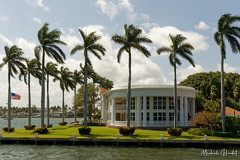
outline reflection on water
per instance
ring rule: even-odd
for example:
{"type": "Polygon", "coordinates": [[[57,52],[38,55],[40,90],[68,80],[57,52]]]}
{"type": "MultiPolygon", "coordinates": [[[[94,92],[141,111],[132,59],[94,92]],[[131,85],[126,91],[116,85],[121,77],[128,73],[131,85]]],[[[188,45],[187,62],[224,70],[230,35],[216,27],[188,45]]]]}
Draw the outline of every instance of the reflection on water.
{"type": "MultiPolygon", "coordinates": [[[[204,159],[215,160],[226,160],[239,159],[240,157],[239,155],[209,155],[207,156],[202,154],[205,149],[187,148],[152,148],[130,147],[118,147],[96,146],[89,146],[91,147],[83,146],[72,146],[50,145],[4,145],[0,145],[0,159],[3,160],[46,160],[50,159],[65,160],[98,160],[157,160],[161,159],[168,160],[200,160],[204,159]]],[[[233,149],[228,149],[229,152],[233,150],[240,153],[240,150],[233,149]]],[[[218,151],[220,154],[220,150],[215,149],[212,151],[218,151]]]]}

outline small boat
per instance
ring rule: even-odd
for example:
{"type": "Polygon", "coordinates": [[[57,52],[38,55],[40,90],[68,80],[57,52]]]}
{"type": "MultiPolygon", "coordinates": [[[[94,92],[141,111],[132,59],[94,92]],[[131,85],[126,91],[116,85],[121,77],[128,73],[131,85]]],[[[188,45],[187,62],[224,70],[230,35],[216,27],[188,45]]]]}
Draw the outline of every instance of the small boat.
{"type": "Polygon", "coordinates": [[[32,118],[40,118],[42,116],[38,114],[37,115],[33,115],[32,118]]]}

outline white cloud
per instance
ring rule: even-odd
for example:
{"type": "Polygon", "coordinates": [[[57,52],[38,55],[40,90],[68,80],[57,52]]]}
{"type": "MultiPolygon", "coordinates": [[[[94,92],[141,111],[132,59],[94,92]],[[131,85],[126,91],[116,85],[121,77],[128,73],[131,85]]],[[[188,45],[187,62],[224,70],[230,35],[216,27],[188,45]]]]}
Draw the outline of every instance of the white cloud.
{"type": "Polygon", "coordinates": [[[40,18],[35,17],[34,19],[33,17],[33,21],[37,23],[41,24],[42,22],[40,18]]]}
{"type": "Polygon", "coordinates": [[[24,0],[35,7],[39,7],[47,11],[51,9],[46,5],[44,4],[44,0],[24,0]]]}
{"type": "Polygon", "coordinates": [[[0,16],[0,22],[3,22],[4,23],[8,21],[10,19],[6,16],[0,16]]]}
{"type": "Polygon", "coordinates": [[[182,31],[177,28],[172,26],[168,26],[160,27],[157,26],[150,29],[149,33],[146,33],[146,34],[153,42],[153,44],[159,47],[164,46],[168,46],[170,45],[169,34],[175,35],[177,34],[181,34],[187,38],[187,40],[186,41],[192,44],[195,50],[193,51],[204,51],[208,49],[209,47],[209,46],[206,41],[207,37],[204,36],[195,32],[187,31],[182,31]]]}
{"type": "Polygon", "coordinates": [[[4,35],[0,34],[0,40],[4,43],[6,44],[4,45],[11,46],[13,45],[12,41],[11,41],[6,37],[4,35]]]}
{"type": "Polygon", "coordinates": [[[29,57],[32,58],[36,57],[34,55],[34,49],[36,46],[37,45],[33,42],[28,42],[26,39],[22,38],[17,38],[15,39],[15,43],[18,47],[22,48],[22,49],[25,54],[24,56],[27,58],[29,57]]]}
{"type": "MultiPolygon", "coordinates": [[[[235,72],[239,71],[239,68],[237,68],[233,67],[226,63],[224,63],[224,72],[235,72]]],[[[221,71],[221,66],[219,63],[217,66],[219,71],[221,71]]]]}
{"type": "Polygon", "coordinates": [[[198,25],[195,26],[196,29],[203,30],[208,30],[210,28],[205,22],[201,21],[200,21],[198,25]]]}
{"type": "MultiPolygon", "coordinates": [[[[200,65],[195,65],[195,66],[194,68],[191,64],[189,67],[185,68],[178,69],[177,67],[177,78],[179,81],[179,82],[185,79],[190,75],[201,72],[204,72],[205,71],[203,67],[200,65]]],[[[170,75],[173,75],[173,72],[171,72],[170,75]]]]}
{"type": "Polygon", "coordinates": [[[133,13],[133,7],[131,3],[130,4],[129,0],[97,0],[97,1],[96,5],[101,9],[102,13],[103,13],[109,16],[112,21],[117,14],[118,16],[118,13],[122,11],[124,12],[126,11],[131,13],[132,11],[133,13]]]}

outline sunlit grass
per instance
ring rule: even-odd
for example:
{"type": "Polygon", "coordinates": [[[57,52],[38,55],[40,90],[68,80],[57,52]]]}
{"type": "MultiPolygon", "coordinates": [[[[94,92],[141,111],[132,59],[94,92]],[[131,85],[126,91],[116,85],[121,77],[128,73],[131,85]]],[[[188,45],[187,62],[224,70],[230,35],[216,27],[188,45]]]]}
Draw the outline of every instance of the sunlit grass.
{"type": "MultiPolygon", "coordinates": [[[[202,136],[188,135],[187,130],[183,130],[183,132],[181,136],[177,137],[168,135],[167,131],[163,129],[164,130],[158,130],[140,129],[136,129],[134,133],[134,135],[128,136],[123,136],[119,134],[119,129],[115,128],[110,128],[102,126],[88,126],[93,129],[91,129],[91,134],[82,136],[78,134],[78,128],[83,126],[78,126],[68,125],[64,126],[52,126],[54,127],[48,129],[50,133],[46,134],[41,134],[37,136],[40,138],[71,138],[73,133],[75,134],[77,138],[116,138],[117,133],[120,139],[159,139],[161,134],[162,134],[164,139],[167,140],[202,140],[205,138],[202,136]]],[[[18,128],[13,132],[8,133],[3,131],[2,132],[2,136],[5,137],[20,137],[31,138],[35,137],[35,133],[31,130],[27,130],[24,128],[18,128]]],[[[216,137],[212,136],[208,136],[209,141],[210,140],[236,140],[236,138],[216,137]]]]}

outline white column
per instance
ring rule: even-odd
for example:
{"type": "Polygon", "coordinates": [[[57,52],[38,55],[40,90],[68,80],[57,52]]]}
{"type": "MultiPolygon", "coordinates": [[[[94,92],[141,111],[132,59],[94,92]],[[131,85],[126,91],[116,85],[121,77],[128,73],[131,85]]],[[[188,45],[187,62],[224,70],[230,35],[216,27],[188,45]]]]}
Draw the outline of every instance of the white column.
{"type": "Polygon", "coordinates": [[[191,118],[194,119],[195,115],[195,99],[193,98],[191,102],[192,103],[191,105],[192,109],[191,107],[192,113],[191,118]]]}
{"type": "Polygon", "coordinates": [[[146,121],[147,117],[146,108],[146,96],[144,96],[143,99],[143,127],[146,127],[147,126],[146,121]]]}
{"type": "Polygon", "coordinates": [[[170,112],[169,107],[169,97],[166,97],[166,126],[169,126],[169,110],[170,112]]]}
{"type": "Polygon", "coordinates": [[[185,125],[188,125],[188,106],[187,97],[184,97],[184,111],[185,109],[184,113],[184,117],[186,118],[184,118],[185,122],[185,125]]]}
{"type": "Polygon", "coordinates": [[[115,114],[116,116],[115,109],[115,98],[113,98],[112,101],[112,106],[111,119],[111,125],[114,125],[115,123],[115,114]]]}
{"type": "Polygon", "coordinates": [[[139,95],[137,98],[137,116],[136,114],[137,118],[136,116],[137,122],[137,126],[140,127],[141,125],[141,98],[139,95]]]}
{"type": "Polygon", "coordinates": [[[184,125],[184,121],[183,108],[183,98],[181,95],[180,100],[180,126],[184,125]]]}

